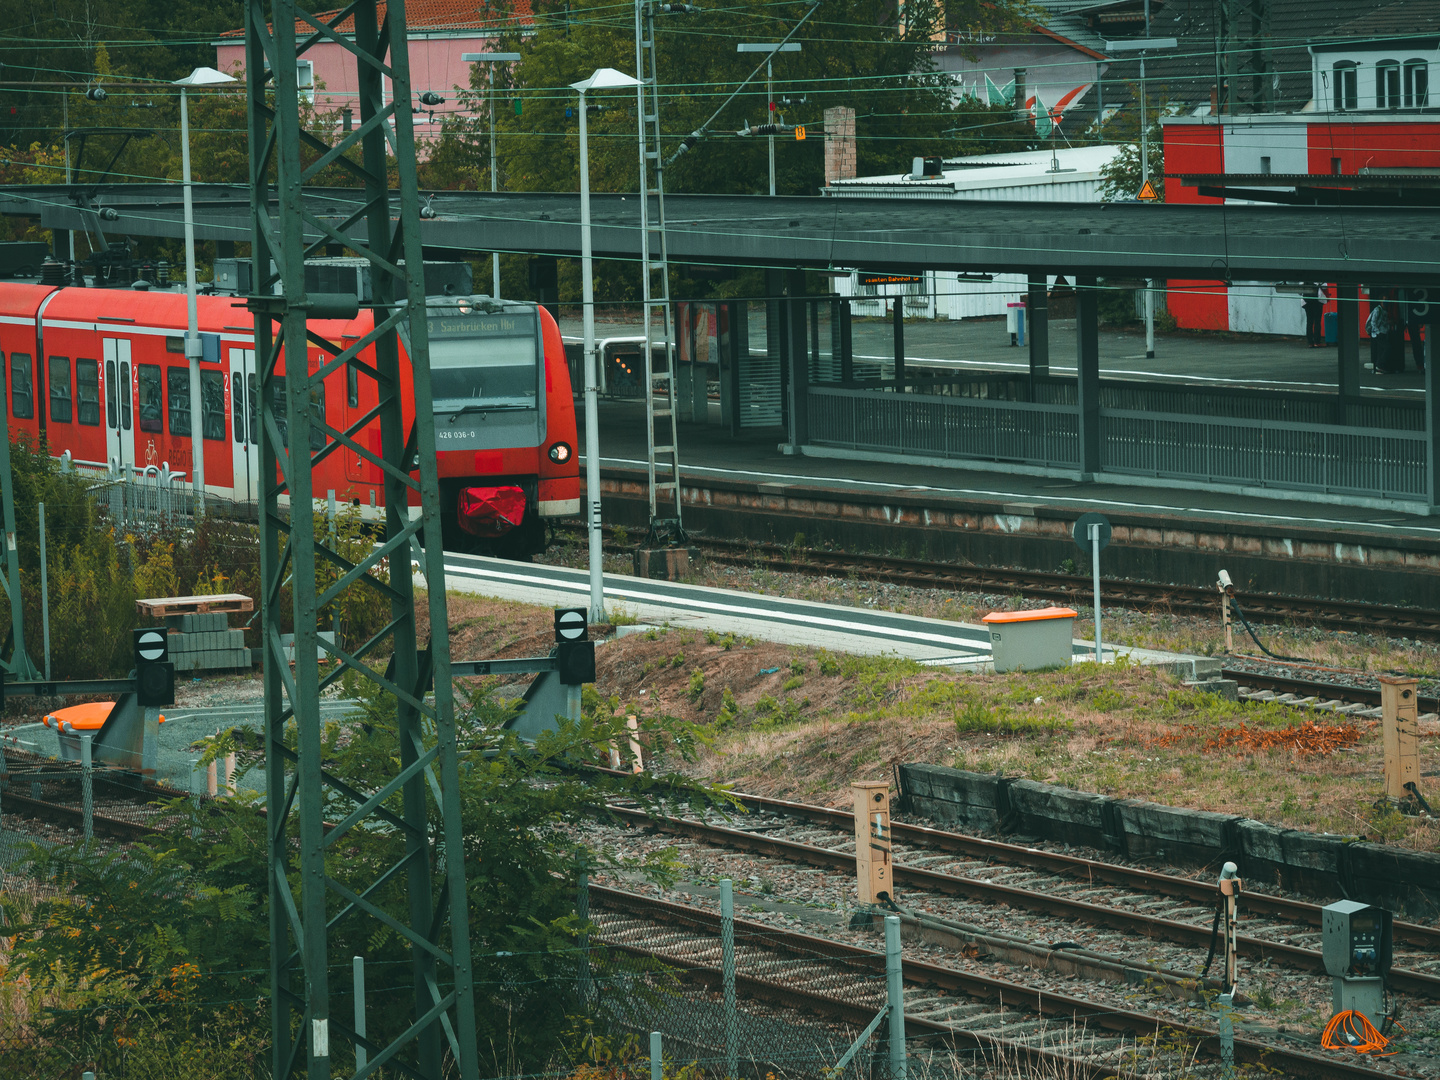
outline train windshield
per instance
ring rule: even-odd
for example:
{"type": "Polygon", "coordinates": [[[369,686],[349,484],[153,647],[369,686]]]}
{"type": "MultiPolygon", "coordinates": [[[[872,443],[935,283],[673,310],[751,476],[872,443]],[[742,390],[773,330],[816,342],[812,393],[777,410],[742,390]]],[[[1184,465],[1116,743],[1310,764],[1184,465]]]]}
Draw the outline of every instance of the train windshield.
{"type": "Polygon", "coordinates": [[[436,412],[523,409],[535,409],[538,403],[540,370],[538,321],[533,313],[485,315],[469,314],[450,316],[432,313],[428,321],[433,394],[436,412]]]}

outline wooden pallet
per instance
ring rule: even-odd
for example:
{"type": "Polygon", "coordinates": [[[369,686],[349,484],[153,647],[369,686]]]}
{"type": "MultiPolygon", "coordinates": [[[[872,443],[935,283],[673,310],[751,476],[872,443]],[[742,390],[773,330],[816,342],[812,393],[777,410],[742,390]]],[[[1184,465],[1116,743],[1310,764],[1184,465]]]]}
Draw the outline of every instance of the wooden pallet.
{"type": "Polygon", "coordinates": [[[156,618],[179,615],[223,612],[228,613],[246,613],[254,610],[253,598],[239,594],[215,594],[211,595],[141,599],[137,600],[137,610],[142,614],[156,618]]]}

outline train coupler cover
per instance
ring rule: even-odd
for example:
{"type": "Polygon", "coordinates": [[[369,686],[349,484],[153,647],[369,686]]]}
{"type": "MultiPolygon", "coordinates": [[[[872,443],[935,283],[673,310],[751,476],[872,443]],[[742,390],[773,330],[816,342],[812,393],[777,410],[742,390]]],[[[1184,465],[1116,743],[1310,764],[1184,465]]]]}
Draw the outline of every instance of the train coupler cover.
{"type": "Polygon", "coordinates": [[[474,536],[491,539],[502,537],[523,522],[526,509],[526,495],[519,486],[500,486],[496,487],[467,487],[460,491],[457,509],[458,520],[461,528],[474,536]]]}

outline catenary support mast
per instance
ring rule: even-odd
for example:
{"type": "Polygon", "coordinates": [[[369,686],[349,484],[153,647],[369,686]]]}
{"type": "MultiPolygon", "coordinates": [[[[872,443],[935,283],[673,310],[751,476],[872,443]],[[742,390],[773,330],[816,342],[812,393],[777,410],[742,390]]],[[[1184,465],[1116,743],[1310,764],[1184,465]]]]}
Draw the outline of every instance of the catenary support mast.
{"type": "Polygon", "coordinates": [[[478,1072],[448,637],[441,631],[423,651],[418,642],[411,557],[418,539],[430,626],[447,627],[428,341],[424,294],[404,2],[362,0],[334,14],[332,25],[285,0],[247,0],[246,57],[251,169],[255,341],[259,380],[262,594],[274,1076],[326,1080],[351,1066],[356,1037],[338,986],[333,1004],[327,972],[350,959],[328,940],[342,928],[351,940],[382,928],[408,945],[414,999],[406,1024],[386,1032],[371,1024],[363,1077],[378,1069],[438,1080],[447,1055],[463,1080],[474,1080],[478,1072]],[[348,672],[359,672],[396,700],[394,771],[360,789],[331,774],[322,760],[321,694],[348,672]],[[384,475],[385,539],[356,564],[342,557],[315,523],[312,469],[327,456],[352,453],[384,475]],[[359,125],[328,143],[300,125],[296,60],[320,40],[346,48],[358,67],[359,125]],[[306,321],[354,311],[354,299],[308,294],[303,259],[328,244],[339,244],[370,261],[376,329],[348,345],[312,335],[306,321]],[[318,637],[320,611],[346,588],[374,591],[389,603],[389,623],[369,641],[329,644],[318,637]],[[377,405],[342,430],[325,416],[321,382],[345,366],[377,384],[377,405]],[[349,217],[339,222],[306,212],[301,187],[330,167],[345,169],[364,192],[349,217]],[[335,857],[345,839],[365,830],[403,839],[403,851],[389,866],[363,867],[335,857]],[[406,327],[416,425],[407,431],[403,422],[399,329],[406,327]],[[315,572],[323,563],[340,569],[339,581],[321,590],[315,572]],[[280,641],[282,626],[294,621],[294,670],[280,641]],[[340,662],[322,677],[316,655],[322,647],[340,662]],[[369,663],[389,652],[394,658],[383,674],[369,663]],[[266,197],[274,186],[279,210],[272,219],[266,197]],[[379,452],[369,437],[378,426],[379,452]]]}

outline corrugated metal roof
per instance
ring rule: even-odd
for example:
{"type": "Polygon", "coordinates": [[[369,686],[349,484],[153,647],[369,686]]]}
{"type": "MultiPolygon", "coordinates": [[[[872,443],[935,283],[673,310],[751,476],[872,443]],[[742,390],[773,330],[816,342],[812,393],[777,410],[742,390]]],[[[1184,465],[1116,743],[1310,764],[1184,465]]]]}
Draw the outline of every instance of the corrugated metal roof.
{"type": "Polygon", "coordinates": [[[943,175],[913,180],[906,174],[891,174],[834,181],[823,193],[832,197],[894,197],[915,199],[1097,202],[1102,168],[1121,151],[1118,146],[1083,146],[1085,147],[986,155],[946,160],[943,175]]]}

